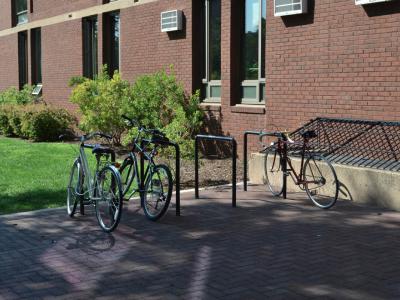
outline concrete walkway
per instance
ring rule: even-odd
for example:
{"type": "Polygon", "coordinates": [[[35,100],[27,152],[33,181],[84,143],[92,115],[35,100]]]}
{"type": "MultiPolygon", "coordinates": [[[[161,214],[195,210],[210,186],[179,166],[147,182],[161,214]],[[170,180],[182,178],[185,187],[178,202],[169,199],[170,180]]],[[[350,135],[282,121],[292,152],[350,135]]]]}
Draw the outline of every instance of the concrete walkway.
{"type": "Polygon", "coordinates": [[[130,202],[126,207],[121,224],[112,235],[105,234],[99,229],[93,212],[72,219],[67,216],[64,209],[0,216],[0,299],[94,299],[312,299],[400,299],[400,213],[372,207],[361,207],[348,202],[339,202],[333,209],[326,211],[314,207],[304,194],[291,194],[288,200],[273,198],[261,187],[253,186],[248,193],[238,192],[238,208],[231,208],[230,190],[210,190],[201,192],[202,199],[194,200],[193,193],[182,194],[182,217],[176,217],[173,208],[160,223],[147,222],[136,203],[130,202]]]}

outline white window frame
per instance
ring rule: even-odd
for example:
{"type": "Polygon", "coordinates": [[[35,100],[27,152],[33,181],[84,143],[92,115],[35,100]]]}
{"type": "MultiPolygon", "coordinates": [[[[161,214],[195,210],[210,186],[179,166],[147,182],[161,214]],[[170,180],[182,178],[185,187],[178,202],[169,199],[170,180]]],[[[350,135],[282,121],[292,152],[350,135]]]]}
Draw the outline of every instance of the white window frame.
{"type": "MultiPolygon", "coordinates": [[[[259,17],[258,40],[258,80],[243,80],[241,83],[241,91],[243,96],[243,87],[256,87],[256,99],[250,98],[241,98],[241,104],[265,104],[265,94],[263,100],[261,93],[262,89],[261,86],[266,84],[266,79],[261,77],[262,71],[261,69],[262,65],[262,43],[261,45],[262,39],[262,18],[263,8],[262,1],[264,0],[259,0],[259,17]]],[[[266,0],[266,7],[268,1],[266,0]]],[[[267,7],[264,8],[267,9],[267,7]]]]}
{"type": "Polygon", "coordinates": [[[210,41],[209,43],[210,37],[210,0],[204,0],[205,10],[205,60],[206,68],[205,77],[202,81],[203,85],[206,90],[206,95],[202,102],[217,103],[221,103],[221,97],[211,97],[211,91],[212,87],[217,87],[219,86],[222,90],[221,84],[221,80],[210,80],[210,54],[209,56],[210,48],[210,41]]]}

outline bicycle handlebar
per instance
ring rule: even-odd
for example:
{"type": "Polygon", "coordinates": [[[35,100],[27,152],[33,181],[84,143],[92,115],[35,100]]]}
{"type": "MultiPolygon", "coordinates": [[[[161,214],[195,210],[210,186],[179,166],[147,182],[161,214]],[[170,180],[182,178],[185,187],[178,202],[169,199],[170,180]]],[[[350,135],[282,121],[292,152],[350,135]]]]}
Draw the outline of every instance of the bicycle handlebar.
{"type": "Polygon", "coordinates": [[[143,132],[152,134],[165,135],[164,133],[157,129],[147,129],[139,123],[136,119],[130,118],[125,115],[122,115],[121,117],[126,120],[128,125],[134,127],[132,126],[138,127],[139,131],[139,132],[143,132]]]}
{"type": "Polygon", "coordinates": [[[262,142],[263,137],[268,136],[270,136],[280,138],[284,140],[287,140],[287,136],[282,132],[277,131],[273,132],[264,132],[260,133],[259,138],[260,142],[262,142]]]}

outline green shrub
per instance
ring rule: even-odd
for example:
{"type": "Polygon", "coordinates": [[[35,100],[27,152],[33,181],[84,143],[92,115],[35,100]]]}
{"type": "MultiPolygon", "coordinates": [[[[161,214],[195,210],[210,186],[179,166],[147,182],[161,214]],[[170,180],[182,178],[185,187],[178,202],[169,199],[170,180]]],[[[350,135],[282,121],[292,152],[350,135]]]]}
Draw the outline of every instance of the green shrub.
{"type": "Polygon", "coordinates": [[[70,82],[70,85],[74,86],[70,99],[73,103],[78,104],[82,115],[80,126],[82,130],[87,132],[94,131],[100,131],[108,133],[112,135],[115,144],[120,144],[121,140],[121,136],[125,129],[125,125],[120,116],[124,113],[123,109],[128,101],[129,93],[129,82],[122,80],[120,74],[117,72],[110,78],[105,67],[102,71],[94,80],[78,77],[73,77],[70,82]]]}
{"type": "Polygon", "coordinates": [[[59,135],[66,132],[76,121],[74,117],[65,110],[50,107],[42,105],[13,105],[4,105],[0,106],[0,133],[7,136],[16,136],[31,139],[35,141],[53,141],[57,140],[59,135]]]}
{"type": "Polygon", "coordinates": [[[0,105],[5,104],[16,104],[25,105],[31,103],[35,100],[35,98],[32,94],[33,89],[34,87],[30,85],[25,85],[23,89],[19,91],[19,90],[14,87],[9,88],[2,92],[0,92],[0,105]]]}
{"type": "MultiPolygon", "coordinates": [[[[179,143],[183,156],[188,157],[193,156],[193,137],[199,130],[202,124],[203,115],[199,105],[199,91],[193,95],[186,95],[183,86],[178,82],[171,67],[169,74],[164,70],[153,74],[140,76],[132,86],[126,81],[122,80],[119,73],[115,72],[111,79],[108,74],[105,67],[99,76],[92,80],[80,77],[72,77],[69,84],[74,87],[70,99],[74,103],[78,104],[82,115],[80,128],[85,131],[101,131],[111,133],[115,143],[120,144],[122,135],[126,130],[126,126],[121,117],[124,114],[136,119],[143,125],[149,128],[159,128],[173,141],[179,143]]],[[[124,136],[124,144],[131,142],[132,138],[136,133],[137,128],[133,128],[124,136]]]]}
{"type": "MultiPolygon", "coordinates": [[[[183,86],[177,80],[171,67],[170,74],[163,70],[154,74],[141,76],[136,81],[131,89],[131,97],[128,97],[125,109],[126,114],[135,118],[142,124],[148,127],[161,129],[167,136],[170,140],[179,143],[183,157],[191,157],[193,154],[193,148],[194,144],[192,139],[199,130],[202,124],[203,114],[199,106],[200,100],[199,91],[192,95],[186,95],[183,86]]],[[[135,128],[129,132],[124,141],[129,142],[135,133],[135,128]]]]}
{"type": "Polygon", "coordinates": [[[74,122],[75,118],[64,109],[57,109],[45,107],[46,108],[35,111],[25,112],[21,128],[23,136],[27,138],[31,139],[35,141],[56,141],[60,135],[66,132],[71,126],[74,122]]]}
{"type": "Polygon", "coordinates": [[[4,106],[0,106],[0,134],[7,136],[13,136],[13,129],[9,121],[10,119],[11,113],[13,109],[11,108],[14,106],[6,105],[2,105],[4,106]]]}

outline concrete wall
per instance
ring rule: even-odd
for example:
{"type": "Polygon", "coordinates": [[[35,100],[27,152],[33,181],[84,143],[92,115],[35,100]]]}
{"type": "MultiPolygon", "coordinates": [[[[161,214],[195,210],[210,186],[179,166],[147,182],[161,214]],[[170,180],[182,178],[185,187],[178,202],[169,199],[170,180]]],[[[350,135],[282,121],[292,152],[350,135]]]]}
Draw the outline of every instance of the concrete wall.
{"type": "MultiPolygon", "coordinates": [[[[400,211],[400,181],[400,173],[364,168],[333,164],[335,170],[339,181],[339,199],[353,201],[357,203],[365,204],[376,205],[400,211]]],[[[264,165],[265,155],[258,153],[252,153],[249,162],[249,179],[253,184],[265,184],[264,165]]],[[[288,192],[297,192],[301,191],[299,187],[295,185],[292,180],[288,177],[288,192]]],[[[300,168],[300,159],[292,159],[293,165],[297,173],[300,168]]]]}

